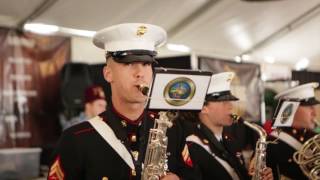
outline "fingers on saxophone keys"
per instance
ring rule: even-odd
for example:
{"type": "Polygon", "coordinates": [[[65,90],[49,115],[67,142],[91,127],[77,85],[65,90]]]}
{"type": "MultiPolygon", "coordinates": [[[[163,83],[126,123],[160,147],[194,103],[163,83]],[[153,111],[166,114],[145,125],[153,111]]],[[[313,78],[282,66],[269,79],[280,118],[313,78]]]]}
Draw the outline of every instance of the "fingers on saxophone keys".
{"type": "Polygon", "coordinates": [[[272,169],[268,167],[265,168],[260,171],[261,175],[261,179],[264,180],[273,180],[273,176],[272,169]]]}

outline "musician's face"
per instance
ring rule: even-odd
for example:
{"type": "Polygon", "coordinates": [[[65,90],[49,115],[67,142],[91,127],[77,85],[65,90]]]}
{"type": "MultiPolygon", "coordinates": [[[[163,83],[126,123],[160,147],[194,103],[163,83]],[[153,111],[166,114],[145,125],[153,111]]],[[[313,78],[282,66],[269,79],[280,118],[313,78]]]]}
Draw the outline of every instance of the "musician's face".
{"type": "Polygon", "coordinates": [[[104,69],[104,75],[106,80],[111,84],[112,92],[112,100],[118,100],[127,103],[140,104],[144,104],[147,99],[147,97],[142,94],[138,89],[138,86],[141,84],[150,85],[152,81],[152,67],[151,63],[140,62],[124,63],[118,63],[112,60],[110,60],[107,65],[104,69]]]}
{"type": "Polygon", "coordinates": [[[208,104],[203,107],[202,113],[204,113],[212,123],[213,124],[217,126],[229,126],[232,124],[232,120],[230,116],[231,112],[232,114],[233,106],[233,102],[231,101],[223,101],[219,102],[208,102],[208,104]]]}
{"type": "Polygon", "coordinates": [[[314,129],[316,125],[315,120],[316,122],[316,113],[315,106],[299,106],[295,114],[293,124],[292,126],[296,128],[301,128],[314,129]]]}

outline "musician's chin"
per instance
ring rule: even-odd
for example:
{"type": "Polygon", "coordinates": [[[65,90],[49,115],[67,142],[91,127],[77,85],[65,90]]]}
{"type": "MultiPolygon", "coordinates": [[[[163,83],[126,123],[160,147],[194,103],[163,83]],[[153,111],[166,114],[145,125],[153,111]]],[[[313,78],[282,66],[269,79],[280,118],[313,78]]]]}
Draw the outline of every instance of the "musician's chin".
{"type": "Polygon", "coordinates": [[[134,97],[136,98],[132,99],[133,104],[134,103],[138,103],[145,104],[147,101],[148,97],[141,94],[138,95],[134,97]]]}
{"type": "Polygon", "coordinates": [[[231,117],[227,117],[225,121],[225,125],[229,126],[233,124],[233,119],[232,121],[231,117]]]}

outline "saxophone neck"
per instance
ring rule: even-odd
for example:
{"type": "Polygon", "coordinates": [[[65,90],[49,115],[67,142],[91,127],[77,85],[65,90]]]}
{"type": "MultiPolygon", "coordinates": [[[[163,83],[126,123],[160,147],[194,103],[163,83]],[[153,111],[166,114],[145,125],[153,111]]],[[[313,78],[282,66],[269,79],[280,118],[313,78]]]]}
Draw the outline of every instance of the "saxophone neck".
{"type": "Polygon", "coordinates": [[[230,116],[233,121],[233,123],[238,123],[243,121],[239,115],[235,114],[230,114],[230,116]]]}
{"type": "Polygon", "coordinates": [[[266,131],[260,126],[254,123],[249,122],[242,119],[241,116],[240,116],[236,114],[232,114],[230,115],[232,119],[234,122],[235,123],[242,123],[248,127],[252,129],[258,133],[260,138],[262,138],[266,139],[267,135],[266,131]]]}

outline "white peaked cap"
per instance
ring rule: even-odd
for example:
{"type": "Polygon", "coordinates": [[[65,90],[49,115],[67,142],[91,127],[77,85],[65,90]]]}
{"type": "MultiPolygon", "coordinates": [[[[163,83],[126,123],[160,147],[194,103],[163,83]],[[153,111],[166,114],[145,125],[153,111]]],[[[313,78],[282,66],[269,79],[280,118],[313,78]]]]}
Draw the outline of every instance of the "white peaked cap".
{"type": "Polygon", "coordinates": [[[300,100],[307,99],[315,97],[314,89],[318,87],[319,85],[318,83],[312,82],[314,83],[309,83],[297,86],[293,88],[286,90],[282,92],[281,92],[274,97],[277,99],[296,99],[300,100]]]}
{"type": "Polygon", "coordinates": [[[93,39],[93,43],[98,47],[104,49],[108,52],[124,51],[133,50],[140,50],[155,51],[157,47],[159,47],[165,43],[167,39],[167,35],[166,31],[162,28],[158,26],[149,24],[139,23],[127,23],[123,24],[119,24],[101,30],[96,33],[93,39]]]}
{"type": "Polygon", "coordinates": [[[234,79],[235,73],[231,72],[222,72],[224,73],[220,73],[212,75],[208,91],[207,90],[207,94],[211,94],[226,91],[230,91],[230,87],[233,77],[234,79]]]}

